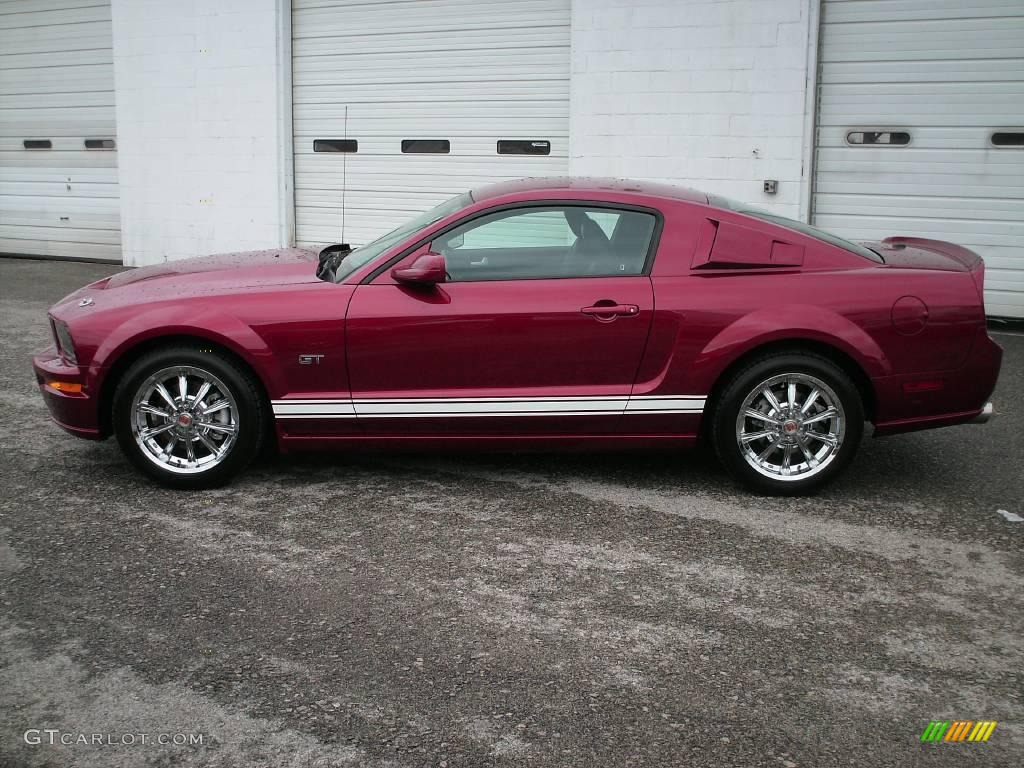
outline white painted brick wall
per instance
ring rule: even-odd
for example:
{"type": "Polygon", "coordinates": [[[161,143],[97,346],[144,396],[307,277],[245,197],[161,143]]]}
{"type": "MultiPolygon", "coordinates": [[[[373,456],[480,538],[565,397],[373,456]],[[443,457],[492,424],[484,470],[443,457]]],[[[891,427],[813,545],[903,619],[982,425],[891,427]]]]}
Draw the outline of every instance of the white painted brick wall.
{"type": "Polygon", "coordinates": [[[279,183],[283,170],[279,148],[282,141],[278,87],[277,36],[278,9],[276,0],[112,0],[123,257],[126,265],[141,265],[211,253],[283,245],[279,183]]]}
{"type": "Polygon", "coordinates": [[[573,0],[570,138],[570,171],[577,175],[609,175],[669,181],[736,198],[796,218],[799,212],[804,136],[810,0],[573,0]],[[779,180],[778,195],[763,193],[764,179],[779,180]]]}

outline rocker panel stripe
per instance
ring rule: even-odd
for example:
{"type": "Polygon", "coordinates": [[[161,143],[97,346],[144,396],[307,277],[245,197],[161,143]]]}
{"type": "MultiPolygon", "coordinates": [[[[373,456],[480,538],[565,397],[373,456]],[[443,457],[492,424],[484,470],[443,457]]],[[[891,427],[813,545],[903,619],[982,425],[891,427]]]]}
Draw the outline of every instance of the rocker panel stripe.
{"type": "Polygon", "coordinates": [[[527,416],[574,416],[638,414],[698,414],[703,412],[706,398],[702,396],[604,396],[509,398],[407,398],[381,399],[366,398],[346,399],[296,399],[272,401],[273,414],[278,418],[405,418],[527,416]]]}

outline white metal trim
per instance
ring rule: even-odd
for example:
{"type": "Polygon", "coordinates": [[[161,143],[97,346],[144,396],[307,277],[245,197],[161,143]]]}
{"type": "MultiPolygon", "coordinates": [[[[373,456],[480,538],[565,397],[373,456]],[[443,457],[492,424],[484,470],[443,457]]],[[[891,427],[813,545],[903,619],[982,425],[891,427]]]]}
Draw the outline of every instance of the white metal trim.
{"type": "Polygon", "coordinates": [[[274,416],[281,419],[312,418],[424,418],[530,416],[578,416],[638,414],[701,414],[707,399],[703,396],[661,395],[657,396],[582,396],[514,398],[510,397],[456,398],[384,398],[300,399],[273,400],[272,405],[274,416]]]}
{"type": "Polygon", "coordinates": [[[822,17],[821,0],[809,0],[808,25],[808,39],[806,69],[801,180],[800,184],[799,219],[810,224],[813,213],[813,193],[815,173],[815,158],[817,142],[817,131],[818,89],[820,60],[821,22],[822,17]]]}
{"type": "Polygon", "coordinates": [[[292,64],[292,0],[277,0],[277,38],[276,42],[278,105],[278,156],[279,168],[278,201],[280,219],[279,224],[279,241],[283,248],[295,245],[295,199],[293,112],[292,93],[293,87],[292,64]]]}

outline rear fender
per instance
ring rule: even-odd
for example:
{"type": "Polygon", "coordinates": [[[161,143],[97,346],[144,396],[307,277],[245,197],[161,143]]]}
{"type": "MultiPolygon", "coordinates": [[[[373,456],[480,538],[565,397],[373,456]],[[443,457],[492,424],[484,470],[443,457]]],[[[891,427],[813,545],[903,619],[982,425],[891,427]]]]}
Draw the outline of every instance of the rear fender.
{"type": "Polygon", "coordinates": [[[745,315],[726,327],[710,340],[693,362],[692,377],[697,391],[710,392],[718,379],[728,366],[743,355],[765,345],[783,341],[813,341],[836,348],[856,362],[871,380],[891,374],[892,365],[879,346],[865,331],[843,316],[824,308],[808,305],[788,305],[775,308],[764,308],[745,315]]]}

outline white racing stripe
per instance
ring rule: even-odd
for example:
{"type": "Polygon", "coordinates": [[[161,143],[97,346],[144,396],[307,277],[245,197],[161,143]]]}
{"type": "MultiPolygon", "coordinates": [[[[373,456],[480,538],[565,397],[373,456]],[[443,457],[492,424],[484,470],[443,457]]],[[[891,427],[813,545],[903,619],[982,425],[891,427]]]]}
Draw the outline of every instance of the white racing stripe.
{"type": "Polygon", "coordinates": [[[273,400],[272,405],[275,417],[286,419],[356,418],[505,417],[510,416],[571,416],[616,415],[701,414],[707,399],[703,396],[660,395],[656,396],[594,396],[507,398],[493,397],[475,398],[299,399],[273,400]]]}

